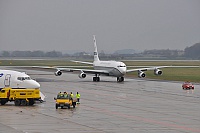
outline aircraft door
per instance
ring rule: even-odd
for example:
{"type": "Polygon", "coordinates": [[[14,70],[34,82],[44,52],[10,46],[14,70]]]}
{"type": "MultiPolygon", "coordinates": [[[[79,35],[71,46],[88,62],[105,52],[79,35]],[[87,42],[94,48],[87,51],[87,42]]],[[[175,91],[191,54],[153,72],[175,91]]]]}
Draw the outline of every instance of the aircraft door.
{"type": "Polygon", "coordinates": [[[9,87],[10,85],[11,74],[7,74],[5,77],[4,83],[5,87],[9,87]]]}

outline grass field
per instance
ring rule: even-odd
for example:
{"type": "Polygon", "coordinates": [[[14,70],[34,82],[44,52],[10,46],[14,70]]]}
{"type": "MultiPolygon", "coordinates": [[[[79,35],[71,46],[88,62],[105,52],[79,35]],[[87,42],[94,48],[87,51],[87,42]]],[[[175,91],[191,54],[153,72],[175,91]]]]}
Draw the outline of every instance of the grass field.
{"type": "MultiPolygon", "coordinates": [[[[146,71],[146,78],[159,79],[163,80],[182,81],[188,81],[200,83],[200,68],[162,68],[163,72],[163,75],[159,76],[154,75],[153,72],[154,71],[146,71]]],[[[74,63],[67,60],[55,60],[51,59],[53,60],[0,60],[0,66],[80,66],[84,64],[74,63]]],[[[124,62],[127,66],[131,66],[135,67],[140,66],[183,66],[200,66],[200,61],[124,61],[124,62]]],[[[127,76],[130,77],[137,77],[137,72],[132,72],[134,73],[128,73],[127,76]]]]}
{"type": "MultiPolygon", "coordinates": [[[[181,68],[162,68],[163,74],[160,76],[154,75],[153,71],[146,71],[146,78],[157,79],[165,80],[178,81],[189,81],[193,82],[200,83],[200,68],[183,68],[179,67],[181,68]]],[[[129,66],[200,66],[200,61],[125,61],[126,65],[129,66]]],[[[126,76],[137,77],[137,73],[135,72],[136,73],[130,73],[126,76]]]]}

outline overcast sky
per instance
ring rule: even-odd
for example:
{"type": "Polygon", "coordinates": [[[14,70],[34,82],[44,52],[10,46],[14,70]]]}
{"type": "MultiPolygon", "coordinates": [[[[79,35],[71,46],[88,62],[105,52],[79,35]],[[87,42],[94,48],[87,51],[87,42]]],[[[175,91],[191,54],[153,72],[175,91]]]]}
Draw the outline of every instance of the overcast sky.
{"type": "Polygon", "coordinates": [[[98,49],[100,53],[101,49],[107,52],[113,52],[120,49],[133,49],[137,50],[158,49],[183,49],[186,47],[200,42],[200,0],[0,0],[0,51],[6,50],[10,51],[17,50],[40,50],[49,51],[53,50],[62,51],[80,51],[93,52],[93,35],[96,35],[98,49]]]}

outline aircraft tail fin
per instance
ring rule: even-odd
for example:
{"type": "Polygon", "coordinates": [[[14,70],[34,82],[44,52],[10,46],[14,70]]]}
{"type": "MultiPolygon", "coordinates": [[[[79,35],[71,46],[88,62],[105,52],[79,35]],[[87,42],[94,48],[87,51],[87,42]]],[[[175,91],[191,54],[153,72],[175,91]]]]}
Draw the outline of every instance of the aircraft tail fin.
{"type": "Polygon", "coordinates": [[[96,42],[95,35],[93,35],[94,39],[94,61],[99,61],[98,53],[97,48],[96,42]]]}

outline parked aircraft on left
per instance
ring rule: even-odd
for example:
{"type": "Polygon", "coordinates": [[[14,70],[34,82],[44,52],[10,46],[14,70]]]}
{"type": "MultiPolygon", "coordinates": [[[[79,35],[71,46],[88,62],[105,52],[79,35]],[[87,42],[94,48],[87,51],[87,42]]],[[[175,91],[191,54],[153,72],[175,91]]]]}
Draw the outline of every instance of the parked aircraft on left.
{"type": "Polygon", "coordinates": [[[40,88],[40,84],[36,81],[32,79],[31,78],[30,76],[22,72],[10,70],[4,70],[0,69],[0,88],[8,87],[13,88],[40,88]]]}

